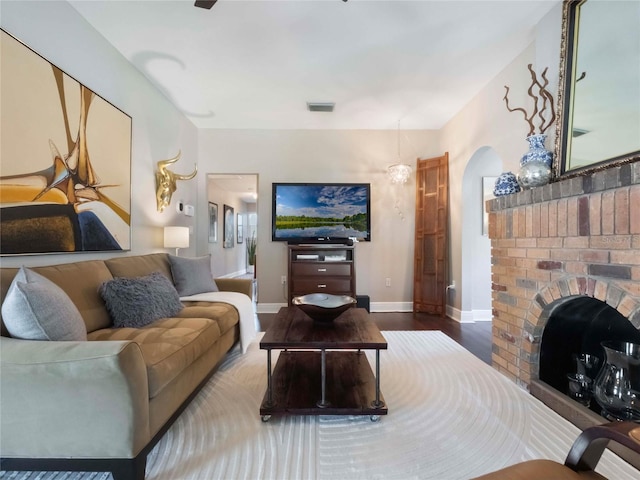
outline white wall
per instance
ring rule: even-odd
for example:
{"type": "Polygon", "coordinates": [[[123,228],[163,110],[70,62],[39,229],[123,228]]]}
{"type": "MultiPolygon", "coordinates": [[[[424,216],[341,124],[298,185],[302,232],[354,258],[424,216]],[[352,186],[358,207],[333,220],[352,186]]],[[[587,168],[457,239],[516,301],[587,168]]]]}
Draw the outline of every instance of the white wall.
{"type": "MultiPolygon", "coordinates": [[[[260,173],[258,211],[259,226],[258,261],[259,302],[263,305],[286,302],[279,280],[281,275],[286,275],[286,245],[271,241],[271,183],[279,181],[347,181],[372,182],[372,243],[359,243],[356,249],[357,293],[371,295],[372,308],[405,307],[412,299],[415,196],[415,178],[400,192],[406,217],[402,221],[393,208],[396,193],[386,180],[385,169],[397,158],[397,137],[395,131],[323,131],[201,130],[199,138],[199,154],[203,173],[260,173]],[[392,287],[384,287],[384,280],[391,277],[392,287]]],[[[549,67],[550,90],[555,94],[559,61],[561,6],[557,5],[542,21],[531,35],[531,45],[494,79],[440,131],[402,131],[402,160],[415,167],[415,159],[439,156],[448,150],[450,161],[451,240],[450,275],[459,287],[448,297],[456,317],[474,316],[473,310],[487,311],[490,307],[490,291],[486,273],[490,252],[485,247],[486,257],[472,259],[463,273],[463,210],[471,203],[482,209],[476,190],[463,188],[462,180],[469,161],[479,150],[490,148],[492,160],[483,168],[474,168],[475,178],[468,181],[478,185],[482,176],[497,175],[496,165],[502,163],[504,170],[517,171],[520,158],[527,148],[527,124],[515,114],[507,111],[503,100],[505,84],[512,88],[511,100],[513,105],[525,104],[530,80],[527,64],[532,63],[539,73],[545,65],[549,67]],[[486,287],[471,288],[482,281],[486,287]]],[[[547,146],[553,146],[552,131],[547,146]]]]}
{"type": "MultiPolygon", "coordinates": [[[[271,242],[271,191],[273,182],[360,182],[371,183],[372,206],[372,242],[359,242],[356,247],[357,293],[370,295],[372,302],[393,303],[412,302],[415,186],[415,177],[404,188],[393,188],[387,179],[386,167],[398,161],[397,131],[261,130],[201,130],[199,138],[200,167],[203,173],[259,173],[257,271],[259,290],[259,303],[266,309],[270,305],[286,303],[286,297],[279,278],[287,273],[286,242],[271,242]],[[405,219],[401,219],[394,209],[395,195],[401,195],[401,203],[405,209],[405,219]],[[385,287],[384,280],[391,277],[391,287],[385,287]]],[[[415,166],[416,158],[439,155],[435,131],[400,131],[402,161],[415,166]]],[[[199,241],[206,241],[206,215],[199,216],[199,241]]],[[[199,205],[206,205],[206,198],[199,198],[199,205]]]]}
{"type": "MultiPolygon", "coordinates": [[[[209,252],[206,173],[259,173],[258,219],[259,224],[258,275],[261,303],[276,304],[286,301],[278,278],[286,273],[286,245],[270,241],[271,207],[271,183],[278,181],[303,181],[370,182],[372,186],[372,242],[359,244],[356,249],[358,294],[370,294],[372,304],[405,305],[412,300],[415,177],[404,189],[392,188],[386,178],[386,166],[397,162],[397,131],[335,131],[197,130],[180,112],[65,2],[4,2],[0,3],[0,22],[2,27],[133,118],[132,173],[132,255],[163,250],[161,225],[194,225],[192,245],[184,255],[202,255],[209,252]],[[162,214],[156,212],[154,175],[157,161],[174,156],[180,148],[184,158],[173,168],[179,173],[189,173],[197,160],[200,174],[193,181],[179,182],[174,198],[196,206],[196,216],[190,218],[177,213],[173,205],[162,214]],[[400,194],[405,213],[404,220],[394,211],[395,196],[400,194]],[[391,287],[385,287],[384,280],[391,277],[391,287]]],[[[474,292],[465,292],[462,279],[476,281],[473,273],[462,269],[463,208],[467,200],[462,181],[468,162],[481,149],[489,147],[502,162],[504,170],[517,170],[519,159],[526,150],[527,125],[517,114],[507,112],[503,100],[505,84],[511,86],[513,105],[522,104],[529,84],[527,64],[533,63],[537,71],[549,66],[550,91],[556,92],[559,60],[561,5],[557,5],[540,23],[531,36],[531,45],[494,79],[440,131],[401,131],[402,161],[415,166],[416,157],[427,158],[450,152],[451,227],[450,276],[460,286],[450,298],[453,308],[464,313],[463,299],[474,292]]],[[[2,258],[3,266],[38,265],[107,257],[115,254],[84,254],[2,258]]],[[[553,146],[553,134],[551,130],[547,146],[553,146]]],[[[476,175],[486,175],[480,168],[476,175]]]]}
{"type": "MultiPolygon", "coordinates": [[[[508,112],[503,100],[506,84],[511,89],[509,98],[512,107],[527,105],[526,91],[531,81],[527,66],[530,62],[538,74],[548,66],[549,91],[555,96],[558,81],[561,21],[562,11],[560,3],[544,17],[532,34],[532,43],[506,68],[499,74],[440,131],[439,140],[441,150],[449,151],[450,165],[450,210],[451,214],[450,267],[450,279],[463,287],[450,297],[452,309],[459,311],[464,318],[466,312],[472,315],[473,292],[464,289],[465,285],[486,281],[475,274],[470,264],[463,270],[464,207],[472,193],[463,189],[463,177],[469,161],[481,149],[490,147],[502,162],[504,171],[518,172],[520,159],[528,147],[526,140],[528,126],[521,114],[508,112]]],[[[492,167],[488,165],[486,173],[480,169],[476,170],[477,179],[473,181],[479,183],[481,175],[493,175],[492,167]]],[[[547,147],[552,151],[555,136],[553,128],[548,131],[547,147]]]]}
{"type": "MultiPolygon", "coordinates": [[[[100,35],[66,2],[48,1],[4,2],[0,3],[0,23],[3,29],[14,36],[48,60],[132,117],[132,208],[131,215],[132,229],[131,254],[140,254],[166,250],[162,248],[162,225],[193,225],[193,219],[177,213],[173,205],[162,214],[157,212],[155,196],[155,171],[159,160],[172,157],[181,149],[183,158],[175,166],[174,170],[181,173],[189,173],[197,161],[197,129],[100,35]]],[[[117,255],[112,252],[36,256],[2,257],[2,266],[41,265],[110,257],[117,255]]],[[[174,196],[192,204],[196,201],[196,180],[181,182],[174,196]]],[[[195,247],[191,247],[186,253],[195,253],[195,247]]]]}

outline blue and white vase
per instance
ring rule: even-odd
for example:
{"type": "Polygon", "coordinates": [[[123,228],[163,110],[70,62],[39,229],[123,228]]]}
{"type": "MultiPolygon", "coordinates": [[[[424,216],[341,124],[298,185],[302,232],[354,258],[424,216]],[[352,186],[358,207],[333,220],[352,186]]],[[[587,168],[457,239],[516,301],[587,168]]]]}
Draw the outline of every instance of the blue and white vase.
{"type": "Polygon", "coordinates": [[[520,192],[521,189],[515,174],[511,172],[503,172],[496,180],[493,193],[496,197],[501,196],[507,195],[515,193],[520,192]]]}
{"type": "Polygon", "coordinates": [[[520,162],[521,167],[531,162],[538,162],[546,164],[550,168],[552,164],[553,154],[545,148],[545,143],[547,136],[546,134],[535,134],[525,138],[529,143],[529,149],[523,156],[520,162]]]}

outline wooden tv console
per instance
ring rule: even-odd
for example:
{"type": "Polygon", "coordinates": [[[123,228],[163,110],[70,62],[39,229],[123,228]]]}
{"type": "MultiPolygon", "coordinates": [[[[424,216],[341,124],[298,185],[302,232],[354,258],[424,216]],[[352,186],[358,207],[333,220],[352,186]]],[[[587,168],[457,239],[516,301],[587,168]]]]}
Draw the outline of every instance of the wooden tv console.
{"type": "Polygon", "coordinates": [[[291,306],[292,297],[314,293],[325,293],[337,295],[346,295],[356,298],[355,260],[355,250],[353,246],[328,244],[320,244],[316,245],[288,245],[288,302],[291,306]]]}

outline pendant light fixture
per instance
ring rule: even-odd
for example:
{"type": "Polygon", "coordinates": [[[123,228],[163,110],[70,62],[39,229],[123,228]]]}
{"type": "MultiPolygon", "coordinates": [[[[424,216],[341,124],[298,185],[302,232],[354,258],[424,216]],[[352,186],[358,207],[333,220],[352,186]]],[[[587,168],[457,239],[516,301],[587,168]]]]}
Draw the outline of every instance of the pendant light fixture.
{"type": "Polygon", "coordinates": [[[409,179],[412,172],[411,166],[402,162],[400,152],[400,120],[398,120],[397,135],[397,147],[398,163],[390,165],[387,169],[388,176],[392,184],[403,184],[407,183],[409,179]]]}

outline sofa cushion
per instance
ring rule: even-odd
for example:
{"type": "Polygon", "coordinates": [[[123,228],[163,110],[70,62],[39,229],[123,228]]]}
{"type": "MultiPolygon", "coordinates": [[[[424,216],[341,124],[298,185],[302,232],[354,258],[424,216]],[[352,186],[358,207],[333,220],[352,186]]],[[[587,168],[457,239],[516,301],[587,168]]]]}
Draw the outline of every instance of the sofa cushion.
{"type": "Polygon", "coordinates": [[[207,292],[217,292],[218,288],[212,276],[210,262],[211,262],[210,255],[194,258],[187,258],[169,255],[169,261],[171,266],[171,270],[175,286],[180,296],[187,296],[207,292]]]}
{"type": "Polygon", "coordinates": [[[105,260],[104,263],[114,277],[138,277],[148,275],[154,272],[162,272],[168,279],[172,279],[172,276],[167,253],[158,253],[145,255],[122,257],[117,257],[105,260]]]}
{"type": "Polygon", "coordinates": [[[100,286],[99,291],[112,318],[114,327],[141,327],[161,318],[174,316],[183,308],[176,290],[170,280],[160,272],[155,272],[148,275],[134,278],[118,277],[104,283],[100,286]]]}
{"type": "Polygon", "coordinates": [[[3,319],[11,337],[30,340],[82,341],[87,339],[86,328],[82,317],[77,308],[62,289],[46,278],[29,269],[22,267],[18,271],[11,284],[2,306],[3,319]]]}
{"type": "Polygon", "coordinates": [[[234,327],[239,323],[239,313],[233,305],[227,303],[217,302],[194,301],[184,302],[184,309],[175,316],[185,318],[193,317],[196,318],[207,318],[215,320],[218,324],[222,335],[234,327]]]}
{"type": "Polygon", "coordinates": [[[85,323],[87,332],[111,326],[111,319],[98,292],[99,285],[113,277],[102,260],[93,260],[41,267],[35,267],[31,269],[44,276],[62,288],[79,310],[85,323]]]}
{"type": "Polygon", "coordinates": [[[203,318],[164,318],[142,328],[115,328],[98,330],[89,334],[89,340],[95,341],[116,340],[131,340],[140,346],[147,369],[149,385],[149,397],[153,398],[170,382],[214,344],[221,335],[218,325],[215,321],[203,318]]]}

